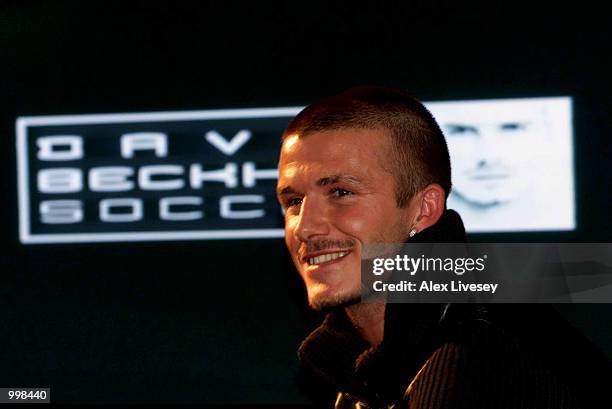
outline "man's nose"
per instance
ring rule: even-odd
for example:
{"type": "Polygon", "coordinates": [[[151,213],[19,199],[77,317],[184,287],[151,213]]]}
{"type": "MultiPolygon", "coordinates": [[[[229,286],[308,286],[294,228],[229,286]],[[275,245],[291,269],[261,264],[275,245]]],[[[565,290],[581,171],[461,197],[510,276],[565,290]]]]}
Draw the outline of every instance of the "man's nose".
{"type": "Polygon", "coordinates": [[[312,197],[305,197],[302,201],[298,217],[299,217],[298,221],[294,230],[294,234],[299,241],[304,242],[311,240],[317,236],[323,236],[329,234],[329,226],[327,213],[323,203],[322,204],[320,199],[312,197]]]}
{"type": "Polygon", "coordinates": [[[484,129],[479,136],[476,148],[476,168],[482,168],[489,167],[498,165],[500,161],[500,154],[498,146],[502,141],[499,135],[495,131],[494,129],[484,129]]]}

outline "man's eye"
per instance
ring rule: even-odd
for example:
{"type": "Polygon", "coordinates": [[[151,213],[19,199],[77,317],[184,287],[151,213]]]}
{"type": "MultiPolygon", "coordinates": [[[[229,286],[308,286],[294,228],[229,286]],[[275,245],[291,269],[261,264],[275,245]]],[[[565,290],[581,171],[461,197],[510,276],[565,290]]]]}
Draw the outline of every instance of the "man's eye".
{"type": "Polygon", "coordinates": [[[500,129],[504,131],[510,131],[510,132],[514,131],[525,130],[526,129],[526,125],[522,123],[504,123],[500,125],[500,129]]]}
{"type": "Polygon", "coordinates": [[[297,198],[293,198],[289,199],[286,203],[286,206],[287,208],[292,207],[298,205],[300,205],[302,201],[302,198],[296,197],[297,198]]]}
{"type": "Polygon", "coordinates": [[[330,193],[335,197],[343,197],[348,196],[353,194],[353,192],[344,189],[338,188],[333,188],[330,193]]]}
{"type": "Polygon", "coordinates": [[[445,124],[446,135],[474,135],[478,134],[478,129],[474,126],[455,124],[445,124]]]}

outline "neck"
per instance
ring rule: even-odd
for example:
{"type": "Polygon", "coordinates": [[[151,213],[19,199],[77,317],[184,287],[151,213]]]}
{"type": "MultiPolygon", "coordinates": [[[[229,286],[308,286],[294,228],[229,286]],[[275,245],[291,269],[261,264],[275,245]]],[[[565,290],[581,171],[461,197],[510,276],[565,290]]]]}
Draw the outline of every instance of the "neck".
{"type": "Polygon", "coordinates": [[[373,303],[369,304],[363,303],[359,303],[346,307],[345,310],[347,315],[362,337],[364,339],[373,346],[377,346],[382,342],[384,334],[384,323],[385,303],[373,303]]]}

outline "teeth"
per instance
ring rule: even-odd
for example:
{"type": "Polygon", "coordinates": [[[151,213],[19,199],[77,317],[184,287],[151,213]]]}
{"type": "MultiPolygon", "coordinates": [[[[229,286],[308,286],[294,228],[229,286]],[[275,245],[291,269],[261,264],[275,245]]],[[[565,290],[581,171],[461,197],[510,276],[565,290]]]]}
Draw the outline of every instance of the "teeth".
{"type": "Polygon", "coordinates": [[[330,253],[311,258],[309,258],[309,264],[313,265],[314,264],[320,264],[326,262],[345,256],[349,252],[337,252],[335,253],[330,253]]]}

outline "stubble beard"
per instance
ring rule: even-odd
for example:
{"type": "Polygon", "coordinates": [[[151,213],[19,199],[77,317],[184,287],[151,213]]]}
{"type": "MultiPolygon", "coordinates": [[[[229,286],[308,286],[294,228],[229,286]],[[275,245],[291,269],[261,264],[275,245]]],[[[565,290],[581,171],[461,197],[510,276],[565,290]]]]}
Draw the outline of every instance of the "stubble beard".
{"type": "Polygon", "coordinates": [[[314,300],[309,297],[309,304],[310,308],[316,311],[326,311],[332,309],[346,307],[356,304],[361,302],[361,295],[359,292],[356,294],[349,293],[347,294],[337,294],[332,296],[314,300]]]}
{"type": "MultiPolygon", "coordinates": [[[[367,299],[373,295],[361,284],[358,290],[341,294],[336,294],[318,299],[312,297],[308,294],[308,299],[309,307],[316,311],[327,311],[332,309],[348,307],[361,303],[363,299],[362,295],[367,299]]],[[[403,243],[408,237],[408,233],[399,226],[406,225],[406,221],[402,218],[398,222],[398,227],[376,237],[372,240],[371,244],[403,243]]],[[[349,248],[353,246],[345,246],[349,248]]]]}

